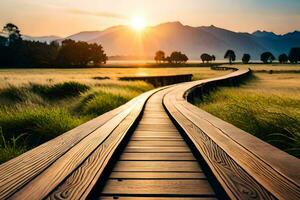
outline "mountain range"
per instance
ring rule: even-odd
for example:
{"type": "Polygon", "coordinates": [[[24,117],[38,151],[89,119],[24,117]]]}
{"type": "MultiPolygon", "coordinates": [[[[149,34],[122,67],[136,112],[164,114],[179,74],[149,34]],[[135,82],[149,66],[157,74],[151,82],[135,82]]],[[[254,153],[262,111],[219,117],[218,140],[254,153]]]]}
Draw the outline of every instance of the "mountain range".
{"type": "Polygon", "coordinates": [[[31,40],[40,40],[48,42],[54,40],[61,41],[64,39],[72,39],[78,41],[85,41],[91,43],[97,43],[102,45],[109,56],[134,56],[148,58],[152,58],[157,50],[163,50],[168,54],[175,50],[181,51],[186,54],[191,59],[198,59],[202,53],[214,54],[219,59],[223,59],[226,49],[231,49],[235,51],[239,60],[244,53],[250,53],[253,59],[259,59],[261,53],[268,51],[272,52],[277,58],[280,53],[289,53],[290,48],[300,46],[300,32],[296,31],[282,35],[278,35],[272,32],[261,31],[257,31],[253,33],[246,33],[236,32],[212,26],[207,26],[193,27],[184,25],[179,22],[170,22],[147,28],[141,32],[137,32],[128,26],[115,26],[102,31],[88,31],[82,32],[63,38],[53,36],[36,38],[31,38],[31,40]]]}

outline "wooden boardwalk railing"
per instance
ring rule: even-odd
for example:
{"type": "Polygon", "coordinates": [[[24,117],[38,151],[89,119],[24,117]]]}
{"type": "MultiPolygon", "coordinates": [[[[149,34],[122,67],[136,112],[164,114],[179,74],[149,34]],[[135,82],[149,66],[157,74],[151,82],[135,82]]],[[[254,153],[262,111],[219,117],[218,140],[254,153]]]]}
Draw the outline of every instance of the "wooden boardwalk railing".
{"type": "Polygon", "coordinates": [[[234,84],[249,75],[250,70],[240,70],[227,75],[217,78],[179,84],[157,89],[146,93],[132,100],[126,104],[70,131],[0,166],[0,199],[146,199],[150,200],[157,199],[221,199],[300,199],[300,160],[289,155],[237,128],[197,108],[187,101],[214,87],[225,84],[234,84]]]}

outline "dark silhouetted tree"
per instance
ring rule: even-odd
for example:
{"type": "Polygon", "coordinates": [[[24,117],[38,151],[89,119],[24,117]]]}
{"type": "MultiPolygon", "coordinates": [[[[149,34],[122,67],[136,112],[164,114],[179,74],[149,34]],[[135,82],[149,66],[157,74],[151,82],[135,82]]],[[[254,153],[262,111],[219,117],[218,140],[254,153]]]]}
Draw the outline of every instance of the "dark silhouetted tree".
{"type": "Polygon", "coordinates": [[[97,65],[106,64],[106,63],[108,59],[108,58],[104,51],[102,46],[95,43],[93,44],[88,45],[90,46],[90,61],[95,65],[97,65]]]}
{"type": "Polygon", "coordinates": [[[101,45],[95,44],[89,44],[85,42],[80,41],[76,42],[72,40],[68,39],[63,41],[56,60],[57,65],[64,66],[65,66],[85,67],[89,64],[98,65],[103,63],[105,64],[107,60],[107,57],[101,45]]]}
{"type": "Polygon", "coordinates": [[[213,55],[211,56],[212,60],[213,61],[217,60],[216,59],[215,55],[213,55]]]}
{"type": "Polygon", "coordinates": [[[288,56],[286,54],[282,54],[278,57],[278,61],[282,64],[289,62],[288,61],[288,56]]]}
{"type": "Polygon", "coordinates": [[[268,63],[272,63],[275,59],[274,55],[270,52],[265,52],[261,54],[261,61],[266,64],[268,63]]]}
{"type": "Polygon", "coordinates": [[[297,48],[293,48],[290,50],[289,57],[288,56],[289,61],[293,64],[297,64],[300,60],[300,49],[298,46],[297,48]]]}
{"type": "Polygon", "coordinates": [[[244,64],[248,64],[251,58],[250,54],[244,54],[242,58],[243,65],[244,64]]]}
{"type": "Polygon", "coordinates": [[[210,54],[205,53],[200,56],[200,57],[203,63],[206,62],[208,63],[209,62],[213,60],[212,56],[208,55],[210,54]]]}
{"type": "Polygon", "coordinates": [[[165,59],[166,62],[171,63],[172,63],[171,57],[169,56],[168,55],[165,59]]]}
{"type": "Polygon", "coordinates": [[[230,64],[232,64],[232,61],[233,63],[236,59],[236,56],[234,51],[232,50],[227,50],[227,51],[224,56],[225,59],[228,59],[230,64]]]}
{"type": "Polygon", "coordinates": [[[176,52],[172,52],[169,58],[167,58],[170,64],[171,63],[176,63],[176,64],[180,63],[184,63],[188,61],[188,57],[184,54],[180,52],[174,51],[176,52]]]}
{"type": "Polygon", "coordinates": [[[3,28],[3,32],[7,34],[8,34],[8,41],[9,45],[12,45],[14,43],[20,42],[22,39],[19,28],[15,25],[11,23],[7,23],[3,28]]]}
{"type": "Polygon", "coordinates": [[[161,51],[157,51],[155,55],[155,58],[154,58],[157,63],[160,63],[164,61],[165,59],[165,53],[164,52],[160,50],[161,51]]]}

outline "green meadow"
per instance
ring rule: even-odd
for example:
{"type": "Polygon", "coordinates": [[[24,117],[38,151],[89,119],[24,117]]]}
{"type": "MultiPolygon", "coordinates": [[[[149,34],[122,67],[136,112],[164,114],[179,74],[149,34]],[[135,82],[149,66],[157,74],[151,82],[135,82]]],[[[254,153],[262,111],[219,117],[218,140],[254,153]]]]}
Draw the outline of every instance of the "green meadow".
{"type": "Polygon", "coordinates": [[[292,155],[300,158],[300,73],[283,73],[277,74],[259,73],[255,73],[251,79],[238,87],[222,87],[204,96],[204,101],[198,101],[197,106],[206,111],[242,129],[281,149],[292,155]]]}
{"type": "Polygon", "coordinates": [[[189,73],[194,74],[194,79],[201,79],[221,75],[230,72],[213,71],[206,67],[196,68],[183,67],[179,68],[122,68],[79,69],[0,69],[0,163],[2,163],[71,129],[125,103],[144,92],[153,89],[153,86],[145,82],[139,81],[121,81],[117,78],[124,76],[146,76],[184,74],[189,73]]]}

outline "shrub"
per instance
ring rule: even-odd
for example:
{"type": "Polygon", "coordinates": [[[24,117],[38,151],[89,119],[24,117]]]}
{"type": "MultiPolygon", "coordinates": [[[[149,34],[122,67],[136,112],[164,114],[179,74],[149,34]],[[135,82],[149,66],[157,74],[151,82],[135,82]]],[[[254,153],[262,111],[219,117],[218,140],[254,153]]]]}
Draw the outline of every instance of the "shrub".
{"type": "Polygon", "coordinates": [[[35,146],[51,139],[79,125],[85,121],[81,118],[79,118],[72,115],[68,110],[60,108],[45,108],[41,107],[29,108],[28,109],[19,107],[18,109],[9,111],[2,110],[0,113],[0,123],[2,127],[5,138],[9,139],[17,137],[21,134],[26,134],[26,142],[30,147],[35,146]]]}
{"type": "Polygon", "coordinates": [[[66,83],[61,83],[53,85],[48,86],[48,85],[31,84],[31,89],[32,91],[41,95],[47,98],[52,99],[60,99],[69,97],[73,97],[78,96],[82,93],[85,92],[90,89],[90,87],[84,84],[76,82],[64,82],[66,83]]]}
{"type": "Polygon", "coordinates": [[[4,98],[11,101],[16,102],[21,102],[26,100],[27,96],[27,92],[25,88],[13,86],[9,86],[9,87],[4,89],[0,91],[0,94],[1,98],[4,98]]]}
{"type": "Polygon", "coordinates": [[[123,96],[106,92],[101,91],[97,91],[86,96],[81,102],[79,108],[79,110],[85,114],[92,115],[96,115],[94,116],[100,115],[111,110],[120,106],[127,102],[129,99],[123,96]]]}

